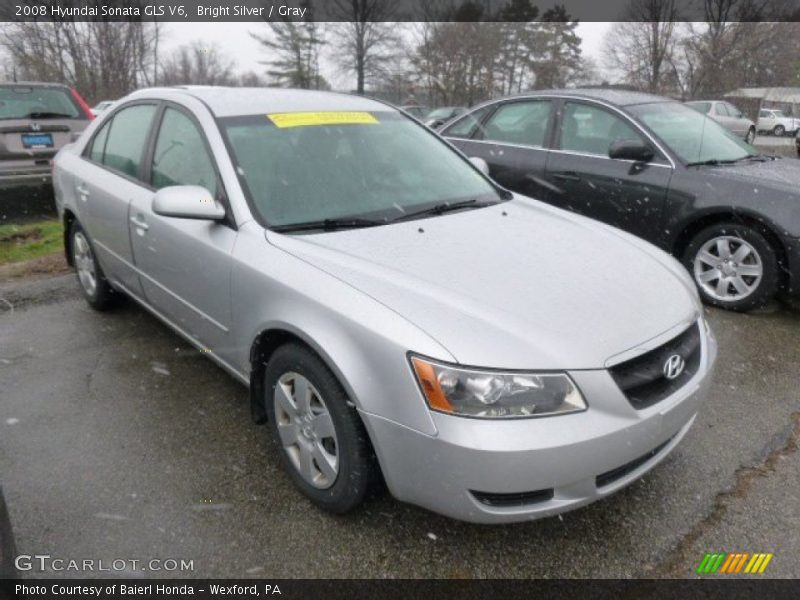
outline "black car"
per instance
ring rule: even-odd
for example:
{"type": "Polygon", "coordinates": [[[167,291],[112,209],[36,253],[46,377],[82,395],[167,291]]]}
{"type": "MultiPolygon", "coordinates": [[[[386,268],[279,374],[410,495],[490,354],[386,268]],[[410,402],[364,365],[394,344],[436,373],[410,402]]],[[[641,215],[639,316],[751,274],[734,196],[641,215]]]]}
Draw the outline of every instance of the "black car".
{"type": "Polygon", "coordinates": [[[438,129],[454,118],[468,110],[466,107],[458,106],[451,106],[447,107],[441,107],[433,110],[426,115],[423,121],[427,126],[433,129],[438,129]]]}
{"type": "Polygon", "coordinates": [[[537,92],[483,104],[448,125],[441,133],[468,156],[484,158],[494,179],[511,190],[614,225],[644,238],[676,256],[694,276],[703,299],[708,303],[735,310],[747,310],[763,305],[778,292],[792,296],[800,296],[800,161],[762,155],[753,147],[729,133],[713,120],[682,104],[666,98],[634,92],[599,89],[537,92]]]}

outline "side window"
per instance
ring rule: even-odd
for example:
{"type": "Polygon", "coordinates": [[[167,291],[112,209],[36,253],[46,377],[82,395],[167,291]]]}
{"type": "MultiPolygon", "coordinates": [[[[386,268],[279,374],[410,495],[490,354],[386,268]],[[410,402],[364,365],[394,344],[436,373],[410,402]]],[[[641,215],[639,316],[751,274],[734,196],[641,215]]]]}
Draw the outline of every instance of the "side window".
{"type": "Polygon", "coordinates": [[[182,112],[168,107],[164,113],[160,127],[153,157],[152,171],[152,185],[158,189],[165,187],[179,185],[198,185],[204,187],[216,196],[217,189],[217,179],[212,160],[207,151],[201,134],[192,120],[182,112]]]}
{"type": "Polygon", "coordinates": [[[107,139],[103,160],[103,164],[122,173],[134,177],[138,177],[144,147],[156,107],[152,105],[135,105],[120,111],[114,116],[107,139]]]}
{"type": "Polygon", "coordinates": [[[715,106],[715,114],[718,116],[729,116],[728,110],[727,109],[723,103],[717,103],[715,106]]]}
{"type": "Polygon", "coordinates": [[[574,102],[566,102],[564,108],[561,124],[559,149],[569,151],[608,156],[609,145],[614,142],[624,140],[634,140],[645,141],[638,131],[620,117],[602,108],[574,102]]]}
{"type": "Polygon", "coordinates": [[[701,102],[696,105],[699,111],[705,114],[709,114],[711,110],[711,106],[712,106],[710,102],[701,102]]]}
{"type": "Polygon", "coordinates": [[[88,158],[93,161],[102,164],[105,151],[106,142],[111,125],[111,120],[104,124],[94,138],[87,154],[88,158]]]}
{"type": "Polygon", "coordinates": [[[480,126],[481,122],[491,107],[484,107],[465,116],[443,131],[442,135],[446,137],[452,137],[465,139],[473,137],[480,126]]]}
{"type": "Polygon", "coordinates": [[[761,110],[759,114],[760,118],[768,118],[771,116],[769,112],[764,110],[761,110]]]}
{"type": "Polygon", "coordinates": [[[483,140],[526,145],[536,147],[543,147],[551,113],[552,103],[548,100],[537,100],[535,101],[522,101],[507,103],[498,108],[488,121],[483,132],[483,140]]]}

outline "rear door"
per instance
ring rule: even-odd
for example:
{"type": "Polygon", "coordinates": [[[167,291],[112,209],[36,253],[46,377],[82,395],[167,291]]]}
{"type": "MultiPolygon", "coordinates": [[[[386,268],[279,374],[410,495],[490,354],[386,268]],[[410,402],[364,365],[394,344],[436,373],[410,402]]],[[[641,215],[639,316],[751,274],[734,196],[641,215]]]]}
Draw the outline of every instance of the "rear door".
{"type": "Polygon", "coordinates": [[[739,136],[743,138],[747,135],[750,125],[749,119],[735,106],[729,103],[725,102],[724,105],[730,117],[732,130],[739,136]]]}
{"type": "Polygon", "coordinates": [[[474,113],[460,120],[446,130],[445,135],[469,156],[483,158],[488,163],[491,177],[508,189],[539,199],[548,200],[550,190],[544,180],[553,113],[553,100],[549,98],[528,98],[511,100],[478,110],[479,114],[474,113]],[[461,131],[469,136],[464,138],[457,137],[461,131]]]}
{"type": "Polygon", "coordinates": [[[152,210],[152,201],[156,190],[175,185],[197,185],[207,188],[223,205],[227,203],[212,153],[200,126],[189,110],[167,103],[158,119],[159,123],[147,160],[146,176],[151,189],[149,194],[140,196],[132,202],[129,226],[135,263],[140,272],[141,285],[147,301],[161,313],[198,342],[220,354],[225,355],[231,320],[230,307],[230,286],[231,256],[237,233],[231,217],[225,222],[186,219],[157,215],[152,210]]]}
{"type": "Polygon", "coordinates": [[[148,135],[158,106],[154,101],[127,105],[115,113],[95,133],[84,151],[83,159],[73,173],[73,182],[79,220],[88,233],[107,277],[130,293],[141,297],[141,290],[133,259],[128,229],[129,207],[132,201],[153,195],[142,182],[141,169],[148,135]]]}
{"type": "Polygon", "coordinates": [[[647,239],[656,239],[661,229],[662,213],[673,170],[670,162],[641,131],[625,116],[607,107],[587,101],[565,100],[560,109],[554,144],[547,161],[546,178],[555,191],[552,195],[554,204],[631,232],[647,239]],[[656,155],[650,163],[643,163],[608,158],[609,144],[621,140],[639,140],[653,147],[656,155]]]}

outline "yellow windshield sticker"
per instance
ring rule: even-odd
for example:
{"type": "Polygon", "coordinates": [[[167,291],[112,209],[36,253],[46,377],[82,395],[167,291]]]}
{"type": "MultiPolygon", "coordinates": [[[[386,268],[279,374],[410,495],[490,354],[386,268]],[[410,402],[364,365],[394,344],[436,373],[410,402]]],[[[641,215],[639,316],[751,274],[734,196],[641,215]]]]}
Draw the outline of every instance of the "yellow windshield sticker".
{"type": "Polygon", "coordinates": [[[373,115],[367,112],[337,112],[327,111],[325,112],[308,112],[278,113],[268,114],[267,117],[279,128],[287,128],[305,126],[332,125],[367,124],[378,124],[379,122],[373,115]]]}

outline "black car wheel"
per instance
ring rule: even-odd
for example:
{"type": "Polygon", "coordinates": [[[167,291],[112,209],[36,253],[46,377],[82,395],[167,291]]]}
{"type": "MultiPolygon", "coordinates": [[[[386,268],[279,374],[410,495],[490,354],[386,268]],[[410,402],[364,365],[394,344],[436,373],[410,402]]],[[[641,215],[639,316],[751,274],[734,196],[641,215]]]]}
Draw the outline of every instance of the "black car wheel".
{"type": "Polygon", "coordinates": [[[745,140],[748,144],[752,144],[755,140],[756,134],[755,128],[751,127],[748,131],[745,140]]]}
{"type": "Polygon", "coordinates": [[[70,228],[70,248],[72,260],[83,295],[92,308],[103,311],[119,303],[121,295],[113,290],[105,276],[94,253],[93,247],[86,233],[77,221],[73,221],[70,228]]]}
{"type": "Polygon", "coordinates": [[[731,223],[721,223],[703,229],[690,242],[684,255],[684,263],[693,275],[701,295],[706,303],[731,310],[745,311],[764,306],[775,294],[778,287],[778,263],[775,251],[762,234],[751,226],[731,223]]]}
{"type": "Polygon", "coordinates": [[[785,133],[786,131],[784,126],[782,125],[778,125],[773,129],[773,133],[775,136],[782,137],[785,133]]]}
{"type": "Polygon", "coordinates": [[[279,450],[282,463],[297,487],[316,505],[330,512],[341,514],[350,511],[361,503],[376,477],[377,465],[364,425],[344,390],[334,375],[316,355],[300,344],[290,343],[276,350],[268,362],[265,372],[265,408],[273,439],[279,450]]]}

